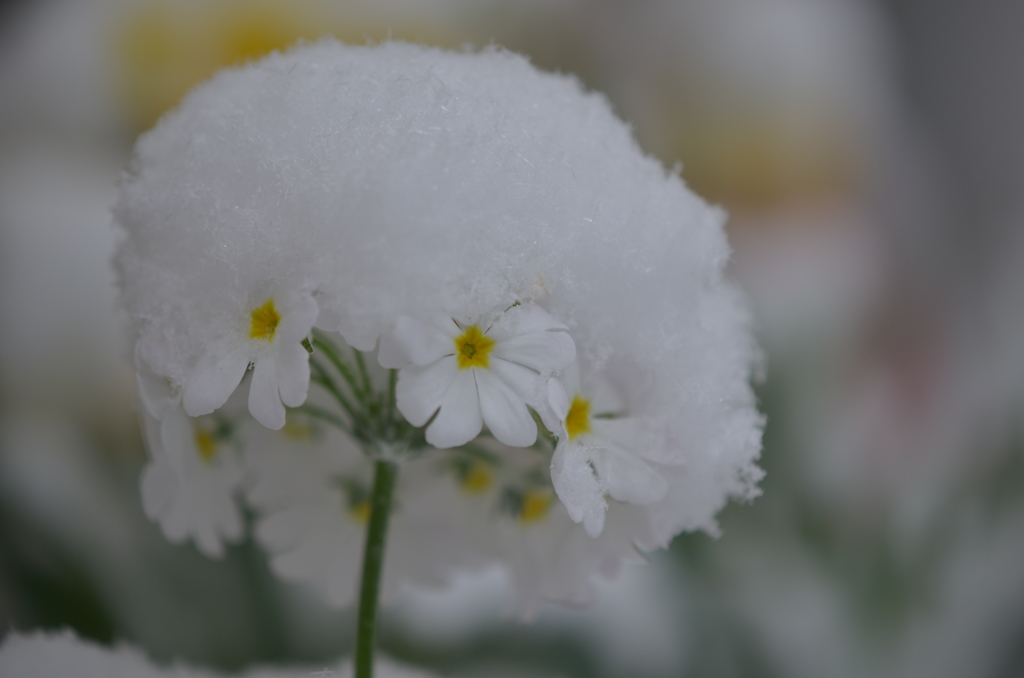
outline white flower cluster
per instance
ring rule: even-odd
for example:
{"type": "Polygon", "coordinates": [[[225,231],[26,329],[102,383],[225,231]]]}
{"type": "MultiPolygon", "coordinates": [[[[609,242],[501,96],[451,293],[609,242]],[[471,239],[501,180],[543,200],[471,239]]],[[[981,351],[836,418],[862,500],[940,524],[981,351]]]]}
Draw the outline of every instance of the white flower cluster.
{"type": "Polygon", "coordinates": [[[527,608],[541,597],[585,602],[593,574],[614,572],[622,559],[663,546],[680,530],[715,530],[714,515],[728,499],[755,496],[761,422],[748,381],[757,358],[741,297],[722,275],[728,252],[721,211],[708,206],[640,150],[601,96],[584,92],[574,79],[537,72],[523,58],[498,50],[458,54],[400,43],[357,48],[326,40],[216,75],[140,139],[114,214],[124,233],[117,260],[124,304],[135,322],[137,369],[153,459],[143,478],[145,508],[173,541],[191,538],[210,556],[243,534],[238,502],[244,498],[260,515],[255,533],[284,577],[317,582],[333,603],[349,603],[355,589],[373,458],[403,456],[385,567],[385,594],[402,581],[442,583],[451,569],[505,562],[522,589],[527,608]]]}

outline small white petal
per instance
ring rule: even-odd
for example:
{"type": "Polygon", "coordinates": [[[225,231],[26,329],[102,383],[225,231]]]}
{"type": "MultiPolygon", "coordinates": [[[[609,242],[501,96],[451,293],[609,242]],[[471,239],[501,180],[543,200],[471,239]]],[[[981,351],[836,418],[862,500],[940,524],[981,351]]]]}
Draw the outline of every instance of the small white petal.
{"type": "Polygon", "coordinates": [[[249,412],[261,424],[269,429],[278,430],[284,426],[286,419],[285,409],[281,401],[278,389],[277,364],[273,354],[266,354],[257,360],[250,383],[248,403],[249,412]]]}
{"type": "Polygon", "coordinates": [[[151,460],[144,468],[140,478],[140,487],[144,512],[148,519],[155,521],[159,519],[173,500],[173,479],[167,477],[166,468],[151,460]]]}
{"type": "Polygon", "coordinates": [[[640,505],[649,505],[660,501],[665,498],[668,489],[667,480],[643,460],[623,450],[606,448],[591,453],[591,458],[598,475],[612,498],[617,501],[640,505]]]}
{"type": "Polygon", "coordinates": [[[194,417],[210,413],[225,403],[242,379],[250,361],[249,348],[243,345],[226,348],[225,344],[221,343],[210,348],[199,360],[187,379],[182,391],[184,408],[187,414],[194,417]]]}
{"type": "Polygon", "coordinates": [[[543,402],[533,405],[545,426],[551,432],[556,434],[562,431],[565,419],[570,408],[570,403],[565,389],[560,381],[554,377],[550,377],[547,382],[547,397],[543,402]]]}
{"type": "Polygon", "coordinates": [[[536,425],[523,400],[506,384],[487,369],[476,370],[476,379],[482,417],[491,432],[500,442],[513,447],[527,447],[536,443],[537,431],[536,425]]]}
{"type": "Polygon", "coordinates": [[[217,535],[213,524],[208,522],[201,522],[196,527],[194,537],[194,541],[199,551],[211,559],[219,559],[224,556],[225,550],[221,541],[217,535]]]}
{"type": "Polygon", "coordinates": [[[470,441],[480,433],[483,423],[477,386],[473,370],[461,370],[455,376],[441,401],[439,413],[426,431],[426,441],[437,448],[447,448],[462,445],[470,441]]]}
{"type": "Polygon", "coordinates": [[[320,303],[318,303],[319,311],[317,318],[314,324],[316,328],[331,332],[338,332],[341,321],[341,314],[336,310],[332,309],[322,308],[320,303]]]}
{"type": "Polygon", "coordinates": [[[185,478],[185,469],[190,457],[195,457],[196,451],[194,421],[186,415],[181,408],[176,407],[172,410],[167,411],[166,415],[159,423],[159,431],[160,449],[152,451],[155,456],[160,456],[167,462],[169,471],[174,472],[179,480],[185,478]]]}
{"type": "Polygon", "coordinates": [[[317,319],[319,312],[316,301],[310,295],[303,295],[296,299],[290,300],[281,317],[274,342],[298,343],[308,336],[317,319]]]}
{"type": "Polygon", "coordinates": [[[499,379],[507,385],[527,404],[536,409],[546,402],[549,395],[547,379],[536,372],[524,366],[498,358],[492,358],[490,362],[489,370],[499,379]]]}
{"type": "Polygon", "coordinates": [[[275,348],[276,373],[280,398],[284,405],[291,407],[298,407],[305,402],[308,391],[310,375],[309,354],[303,345],[298,342],[293,342],[275,348]]]}
{"type": "Polygon", "coordinates": [[[380,365],[386,369],[399,369],[408,365],[411,361],[394,337],[393,332],[388,332],[381,336],[379,340],[377,358],[380,365]]]}
{"type": "Polygon", "coordinates": [[[498,318],[488,331],[489,335],[497,341],[505,340],[517,336],[530,333],[541,333],[551,330],[560,330],[564,331],[568,329],[564,324],[538,305],[530,303],[511,307],[498,318]]]}
{"type": "Polygon", "coordinates": [[[605,512],[608,507],[598,480],[579,446],[561,442],[557,447],[551,463],[551,480],[557,495],[566,508],[571,519],[577,523],[583,522],[587,534],[592,537],[596,537],[603,531],[605,512]]]}
{"type": "Polygon", "coordinates": [[[492,350],[491,355],[525,366],[542,373],[556,372],[566,368],[572,363],[576,355],[575,343],[566,331],[546,331],[544,332],[533,332],[512,337],[498,342],[492,350]]]}
{"type": "Polygon", "coordinates": [[[643,459],[677,465],[680,461],[672,455],[673,451],[668,446],[669,437],[667,429],[664,423],[637,417],[625,417],[617,419],[591,419],[591,428],[596,437],[643,459]]]}
{"type": "Polygon", "coordinates": [[[592,376],[586,392],[589,396],[591,417],[608,414],[618,414],[623,412],[627,409],[625,401],[608,379],[600,374],[592,376]]]}
{"type": "Polygon", "coordinates": [[[454,359],[442,359],[427,367],[409,366],[400,370],[396,390],[396,406],[408,422],[414,426],[423,426],[437,410],[445,394],[449,389],[458,371],[458,365],[454,359]]]}
{"type": "Polygon", "coordinates": [[[453,338],[460,334],[460,330],[451,319],[447,319],[447,325],[451,326],[448,332],[443,318],[430,323],[403,316],[396,321],[393,336],[400,349],[414,365],[423,366],[430,364],[444,356],[451,355],[455,352],[453,338]]]}

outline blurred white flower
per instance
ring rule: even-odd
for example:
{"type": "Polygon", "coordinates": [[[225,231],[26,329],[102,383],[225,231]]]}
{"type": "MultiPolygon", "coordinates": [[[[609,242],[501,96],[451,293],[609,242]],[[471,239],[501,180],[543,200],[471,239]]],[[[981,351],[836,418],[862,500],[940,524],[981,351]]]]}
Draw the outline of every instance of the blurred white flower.
{"type": "Polygon", "coordinates": [[[606,378],[599,374],[591,375],[584,387],[578,361],[567,371],[564,379],[566,393],[572,396],[567,410],[562,416],[564,422],[551,465],[551,482],[574,522],[582,522],[588,534],[594,538],[602,532],[607,504],[604,498],[605,493],[617,501],[641,505],[656,503],[664,499],[668,489],[667,480],[649,462],[666,460],[665,448],[668,441],[664,426],[632,417],[606,418],[610,415],[625,415],[626,404],[606,378]]]}
{"type": "Polygon", "coordinates": [[[147,516],[160,524],[166,538],[173,543],[181,543],[191,538],[205,555],[216,559],[224,555],[224,542],[238,542],[243,534],[243,524],[235,496],[242,481],[241,467],[234,444],[231,425],[212,416],[190,418],[179,406],[164,411],[163,419],[158,422],[145,413],[145,429],[151,460],[143,470],[141,480],[143,507],[147,516]]]}
{"type": "MultiPolygon", "coordinates": [[[[413,364],[400,368],[397,390],[397,407],[411,424],[421,427],[437,414],[426,430],[426,440],[436,447],[447,448],[464,444],[478,436],[484,423],[498,440],[511,446],[524,447],[536,442],[537,427],[526,406],[545,411],[550,375],[567,367],[575,357],[575,346],[564,325],[534,303],[514,306],[485,323],[461,323],[450,317],[439,315],[426,322],[403,316],[395,323],[394,342],[413,364]]],[[[395,366],[385,357],[386,366],[395,366]]]]}
{"type": "MultiPolygon", "coordinates": [[[[357,592],[369,517],[373,462],[345,436],[292,413],[282,432],[252,431],[245,455],[249,472],[249,499],[261,516],[256,528],[256,537],[271,555],[271,568],[284,579],[311,583],[322,591],[330,604],[340,607],[352,602],[357,592]]],[[[404,582],[438,586],[446,583],[453,571],[481,561],[469,552],[464,535],[452,529],[452,523],[430,504],[441,478],[423,461],[404,464],[395,491],[382,584],[382,602],[391,603],[404,582]]]]}

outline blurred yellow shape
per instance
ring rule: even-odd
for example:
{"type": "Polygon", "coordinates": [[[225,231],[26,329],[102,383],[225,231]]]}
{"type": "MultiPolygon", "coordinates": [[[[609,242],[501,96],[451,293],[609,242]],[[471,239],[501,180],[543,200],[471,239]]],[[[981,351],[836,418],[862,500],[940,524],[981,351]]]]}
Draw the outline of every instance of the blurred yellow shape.
{"type": "Polygon", "coordinates": [[[112,46],[121,99],[131,121],[139,130],[152,126],[163,112],[176,105],[195,84],[210,77],[218,69],[259,58],[275,50],[285,49],[301,39],[312,41],[330,34],[345,42],[362,43],[392,38],[437,45],[452,45],[454,41],[446,39],[442,32],[398,17],[368,14],[369,5],[361,6],[362,11],[356,11],[355,6],[316,3],[306,0],[229,0],[225,2],[172,2],[168,0],[139,0],[114,27],[112,46]]]}

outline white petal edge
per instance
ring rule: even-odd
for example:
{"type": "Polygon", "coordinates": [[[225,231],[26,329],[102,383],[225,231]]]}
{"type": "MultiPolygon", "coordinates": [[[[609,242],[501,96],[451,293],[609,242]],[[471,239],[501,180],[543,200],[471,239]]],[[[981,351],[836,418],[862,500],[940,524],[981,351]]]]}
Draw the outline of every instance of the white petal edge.
{"type": "Polygon", "coordinates": [[[448,334],[437,326],[444,324],[440,319],[430,323],[406,316],[401,316],[396,322],[392,335],[397,345],[412,364],[419,366],[425,366],[445,356],[454,354],[455,350],[453,338],[459,334],[458,328],[451,319],[446,320],[451,326],[453,334],[448,334]]]}
{"type": "Polygon", "coordinates": [[[426,431],[426,441],[437,448],[449,448],[465,444],[480,434],[483,422],[474,370],[459,370],[442,399],[439,413],[426,431]]]}
{"type": "Polygon", "coordinates": [[[536,443],[537,427],[524,402],[510,387],[488,369],[478,369],[475,375],[483,421],[491,432],[500,442],[513,447],[527,447],[536,443]]]}
{"type": "Polygon", "coordinates": [[[551,461],[551,480],[557,495],[565,507],[571,519],[577,523],[582,522],[588,535],[596,538],[603,530],[605,514],[607,507],[600,484],[581,449],[577,446],[563,441],[557,447],[551,461]]]}
{"type": "Polygon", "coordinates": [[[276,348],[276,374],[280,398],[283,404],[289,407],[297,407],[303,404],[307,398],[310,377],[309,354],[303,345],[297,341],[276,348]]]}
{"type": "Polygon", "coordinates": [[[226,348],[223,341],[209,349],[199,360],[191,372],[182,389],[183,405],[186,413],[193,417],[211,413],[226,402],[240,382],[250,362],[249,347],[242,345],[226,348]]]}
{"type": "Polygon", "coordinates": [[[414,426],[423,426],[437,410],[445,394],[449,389],[458,371],[458,366],[454,358],[446,358],[426,367],[408,366],[400,370],[396,390],[396,404],[398,409],[408,422],[414,426]]]}
{"type": "Polygon", "coordinates": [[[248,408],[251,415],[264,427],[274,430],[279,430],[284,426],[286,419],[286,413],[279,394],[277,372],[278,366],[273,354],[268,353],[260,357],[255,364],[251,381],[248,402],[248,408]]]}

